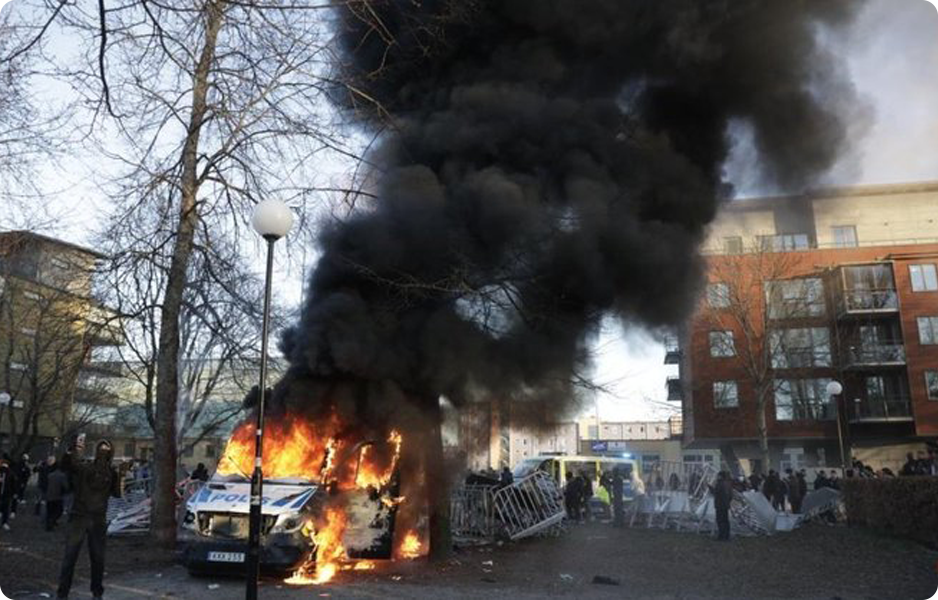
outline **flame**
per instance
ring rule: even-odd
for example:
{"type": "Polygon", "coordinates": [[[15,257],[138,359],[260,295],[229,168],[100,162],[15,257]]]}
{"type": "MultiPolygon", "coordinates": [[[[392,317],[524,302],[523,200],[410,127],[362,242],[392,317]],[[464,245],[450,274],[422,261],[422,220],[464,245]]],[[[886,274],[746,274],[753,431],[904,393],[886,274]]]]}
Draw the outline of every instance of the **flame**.
{"type": "Polygon", "coordinates": [[[389,459],[381,456],[376,456],[371,445],[364,446],[360,451],[358,468],[355,479],[355,486],[361,489],[371,487],[379,489],[387,485],[390,481],[397,467],[402,445],[402,436],[396,431],[392,431],[387,440],[393,449],[389,459]]]}
{"type": "MultiPolygon", "coordinates": [[[[331,446],[337,426],[335,419],[327,420],[319,430],[306,420],[289,413],[284,418],[268,420],[264,434],[262,470],[265,478],[303,478],[315,481],[319,480],[324,462],[332,457],[331,446]]],[[[246,421],[237,427],[228,442],[217,469],[220,475],[241,475],[249,478],[254,468],[255,433],[256,429],[254,422],[246,421]]]]}
{"type": "Polygon", "coordinates": [[[347,523],[345,512],[333,506],[325,510],[325,522],[313,531],[304,527],[304,534],[311,535],[315,548],[313,552],[314,558],[302,566],[289,578],[284,581],[290,585],[318,585],[330,581],[335,575],[339,568],[339,563],[347,555],[341,540],[347,523]]]}
{"type": "MultiPolygon", "coordinates": [[[[341,502],[341,492],[370,489],[383,490],[390,484],[398,467],[403,439],[398,431],[390,431],[386,445],[354,442],[335,415],[316,423],[295,414],[288,413],[282,417],[268,419],[264,432],[262,469],[265,479],[301,478],[317,482],[340,495],[333,497],[321,516],[304,524],[302,534],[311,540],[313,549],[307,560],[284,582],[290,585],[318,585],[331,581],[340,570],[362,571],[376,569],[376,564],[370,560],[349,561],[343,539],[348,522],[345,506],[341,502]]],[[[218,474],[250,476],[254,468],[255,424],[246,420],[236,428],[228,442],[217,468],[218,474]]],[[[414,531],[404,541],[404,549],[397,554],[409,558],[420,556],[423,545],[414,531]]],[[[381,500],[386,507],[393,508],[404,502],[404,497],[388,498],[382,494],[381,500]]]]}
{"type": "Polygon", "coordinates": [[[409,559],[417,558],[426,553],[425,552],[424,545],[416,530],[410,530],[404,537],[400,545],[398,553],[402,558],[409,559]]]}

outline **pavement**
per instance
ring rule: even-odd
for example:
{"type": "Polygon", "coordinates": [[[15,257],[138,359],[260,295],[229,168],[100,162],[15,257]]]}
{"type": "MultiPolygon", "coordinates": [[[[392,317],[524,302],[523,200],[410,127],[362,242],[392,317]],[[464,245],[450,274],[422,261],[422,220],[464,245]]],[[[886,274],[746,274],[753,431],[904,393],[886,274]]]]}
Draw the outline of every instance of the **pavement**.
{"type": "MultiPolygon", "coordinates": [[[[571,598],[633,598],[661,600],[747,600],[769,598],[808,600],[889,599],[927,600],[938,591],[938,552],[912,542],[879,536],[868,531],[844,526],[809,525],[790,533],[766,537],[736,538],[725,544],[703,535],[653,529],[616,529],[602,522],[573,526],[562,536],[460,550],[447,563],[431,565],[422,560],[380,564],[375,571],[342,571],[334,582],[322,586],[292,587],[277,579],[264,579],[259,596],[263,599],[335,598],[340,599],[400,598],[469,599],[566,597],[571,598]]],[[[109,539],[105,597],[111,600],[148,598],[218,600],[244,597],[244,580],[217,577],[193,577],[154,547],[146,537],[109,539]]],[[[16,520],[13,531],[0,534],[0,588],[9,598],[53,598],[63,532],[47,533],[35,527],[32,518],[16,520]]],[[[82,552],[72,598],[88,598],[87,555],[82,552]]]]}

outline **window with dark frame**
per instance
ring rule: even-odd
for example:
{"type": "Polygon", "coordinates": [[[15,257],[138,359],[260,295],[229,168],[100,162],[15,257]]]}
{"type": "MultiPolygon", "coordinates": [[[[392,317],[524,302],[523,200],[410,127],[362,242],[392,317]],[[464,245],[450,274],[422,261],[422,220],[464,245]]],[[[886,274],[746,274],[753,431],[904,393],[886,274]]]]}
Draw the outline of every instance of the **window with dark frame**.
{"type": "Polygon", "coordinates": [[[738,391],[737,381],[715,381],[713,384],[714,408],[735,408],[739,406],[738,391]]]}
{"type": "Polygon", "coordinates": [[[726,308],[730,306],[729,286],[725,283],[719,282],[717,283],[712,283],[707,285],[706,294],[708,306],[711,308],[726,308]]]}
{"type": "Polygon", "coordinates": [[[710,351],[711,357],[717,358],[732,357],[736,355],[733,332],[730,330],[712,331],[709,334],[710,351]]]}

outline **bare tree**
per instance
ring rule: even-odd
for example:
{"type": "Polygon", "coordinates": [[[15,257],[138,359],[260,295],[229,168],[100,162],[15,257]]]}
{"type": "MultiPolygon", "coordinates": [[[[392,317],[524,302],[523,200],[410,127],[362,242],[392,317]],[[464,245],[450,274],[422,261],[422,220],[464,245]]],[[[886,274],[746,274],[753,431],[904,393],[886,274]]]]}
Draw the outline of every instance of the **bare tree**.
{"type": "MultiPolygon", "coordinates": [[[[751,385],[755,402],[755,425],[763,468],[770,464],[767,410],[770,400],[774,399],[776,415],[786,418],[830,418],[825,396],[816,390],[793,390],[791,382],[821,368],[833,368],[832,349],[823,280],[801,253],[776,251],[768,244],[760,244],[743,254],[708,257],[708,287],[697,321],[698,335],[707,334],[711,357],[729,359],[739,378],[727,377],[727,381],[713,381],[714,402],[718,406],[738,406],[740,396],[737,382],[751,385]]],[[[736,461],[732,448],[726,448],[730,462],[736,461]]]]}
{"type": "MultiPolygon", "coordinates": [[[[57,73],[82,98],[88,111],[88,142],[110,159],[115,174],[108,188],[115,207],[115,222],[135,229],[140,238],[150,240],[166,260],[164,277],[151,297],[159,302],[158,330],[150,332],[158,349],[155,369],[143,375],[156,378],[153,415],[156,434],[156,484],[152,528],[158,540],[171,544],[175,535],[173,488],[177,455],[177,405],[180,394],[180,349],[184,343],[182,327],[190,276],[201,253],[208,262],[215,260],[211,252],[222,240],[239,245],[253,205],[262,198],[278,197],[302,208],[338,186],[318,175],[319,162],[354,156],[349,141],[336,135],[326,95],[335,86],[328,77],[327,24],[319,5],[203,0],[169,4],[143,0],[117,0],[107,3],[32,3],[32,40],[41,39],[53,26],[73,37],[80,46],[81,61],[59,65],[57,73]],[[158,220],[140,216],[154,207],[162,215],[158,220]]],[[[27,41],[9,55],[19,56],[33,42],[27,41]]]]}

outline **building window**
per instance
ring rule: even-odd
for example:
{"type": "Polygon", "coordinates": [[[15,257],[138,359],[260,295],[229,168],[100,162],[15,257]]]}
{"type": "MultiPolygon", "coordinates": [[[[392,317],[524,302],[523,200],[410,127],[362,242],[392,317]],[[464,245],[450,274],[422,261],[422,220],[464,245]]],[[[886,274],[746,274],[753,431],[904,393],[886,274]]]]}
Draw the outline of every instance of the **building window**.
{"type": "Polygon", "coordinates": [[[852,225],[846,226],[836,226],[832,227],[834,246],[838,248],[844,248],[855,247],[858,245],[857,241],[856,228],[852,225]]]}
{"type": "Polygon", "coordinates": [[[809,247],[809,241],[808,234],[788,234],[768,235],[758,236],[760,247],[763,251],[772,252],[786,252],[802,250],[807,250],[809,247]]]}
{"type": "Polygon", "coordinates": [[[834,416],[834,409],[825,389],[831,380],[826,378],[817,379],[787,379],[775,381],[775,413],[777,421],[810,420],[832,420],[834,416]]]}
{"type": "Polygon", "coordinates": [[[781,319],[824,316],[826,307],[823,281],[819,278],[805,278],[799,279],[772,281],[765,283],[766,303],[770,319],[781,319]]]}
{"type": "Polygon", "coordinates": [[[709,333],[710,353],[712,357],[732,357],[736,355],[733,332],[728,330],[726,331],[713,331],[709,333]]]}
{"type": "Polygon", "coordinates": [[[935,264],[920,264],[909,266],[912,289],[913,292],[938,291],[938,275],[935,264]]]}
{"type": "Polygon", "coordinates": [[[135,449],[133,442],[126,442],[124,445],[124,449],[123,456],[126,458],[133,458],[135,449]]]}
{"type": "Polygon", "coordinates": [[[925,371],[925,377],[927,396],[929,400],[938,400],[938,371],[925,371]]]}
{"type": "Polygon", "coordinates": [[[742,238],[739,236],[731,236],[723,238],[724,246],[724,252],[727,254],[741,254],[743,250],[742,238]]]}
{"type": "Polygon", "coordinates": [[[183,450],[182,456],[188,458],[189,458],[193,457],[194,453],[194,449],[191,445],[187,447],[183,450]]]}
{"type": "Polygon", "coordinates": [[[791,369],[815,367],[828,367],[832,366],[830,337],[828,328],[798,328],[770,331],[769,336],[770,352],[773,369],[791,369]]]}
{"type": "Polygon", "coordinates": [[[707,303],[710,308],[727,308],[730,304],[729,286],[724,283],[713,283],[707,285],[706,291],[707,303]]]}
{"type": "Polygon", "coordinates": [[[938,344],[938,316],[931,316],[927,317],[921,317],[917,318],[917,322],[919,333],[920,344],[925,345],[933,345],[938,344]]]}
{"type": "Polygon", "coordinates": [[[214,444],[208,443],[205,447],[205,457],[210,458],[215,458],[216,452],[214,444]]]}
{"type": "Polygon", "coordinates": [[[729,408],[738,407],[738,389],[736,381],[715,381],[713,384],[714,404],[715,408],[729,408]]]}
{"type": "Polygon", "coordinates": [[[599,439],[599,427],[595,425],[588,425],[588,439],[599,439]]]}

